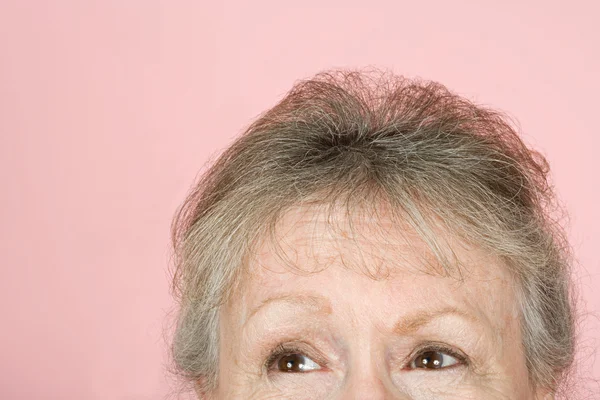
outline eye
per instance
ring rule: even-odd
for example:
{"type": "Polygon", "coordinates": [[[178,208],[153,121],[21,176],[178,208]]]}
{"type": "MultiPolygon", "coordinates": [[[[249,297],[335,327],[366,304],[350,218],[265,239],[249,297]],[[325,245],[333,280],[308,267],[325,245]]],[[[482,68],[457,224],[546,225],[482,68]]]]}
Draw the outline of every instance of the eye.
{"type": "Polygon", "coordinates": [[[457,355],[450,355],[447,351],[441,350],[426,350],[419,353],[412,361],[410,367],[412,369],[420,368],[425,369],[441,369],[451,367],[465,362],[457,355]]]}
{"type": "Polygon", "coordinates": [[[325,360],[321,357],[310,357],[306,355],[309,351],[301,344],[294,343],[290,344],[280,344],[273,350],[265,362],[265,366],[266,370],[277,373],[279,372],[290,373],[301,373],[310,372],[322,369],[322,365],[325,365],[325,360]]]}
{"type": "Polygon", "coordinates": [[[294,354],[289,354],[281,356],[276,360],[276,365],[274,365],[278,371],[283,372],[290,372],[297,373],[308,372],[321,369],[319,365],[311,359],[303,354],[296,353],[294,354]]]}

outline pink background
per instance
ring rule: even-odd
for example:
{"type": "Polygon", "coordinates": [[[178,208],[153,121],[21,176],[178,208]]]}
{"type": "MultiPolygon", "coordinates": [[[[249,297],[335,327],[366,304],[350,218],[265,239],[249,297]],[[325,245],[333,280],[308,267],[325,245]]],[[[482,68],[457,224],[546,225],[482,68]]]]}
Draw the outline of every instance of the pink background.
{"type": "MultiPolygon", "coordinates": [[[[52,1],[1,0],[0,5],[0,176],[2,181],[0,243],[2,255],[0,354],[0,399],[162,399],[170,393],[162,331],[166,314],[171,308],[166,269],[169,255],[169,223],[174,212],[200,168],[230,142],[255,115],[274,104],[297,80],[329,67],[380,66],[403,74],[437,80],[464,95],[509,112],[519,120],[526,139],[550,159],[558,193],[571,214],[570,236],[579,262],[578,277],[589,313],[600,312],[600,262],[597,253],[600,243],[600,168],[598,123],[600,83],[599,8],[596,1],[497,1],[261,1],[74,0],[52,1]]],[[[582,327],[585,347],[598,346],[600,322],[592,315],[582,327]]],[[[589,378],[600,379],[600,362],[588,357],[581,370],[589,378]]]]}

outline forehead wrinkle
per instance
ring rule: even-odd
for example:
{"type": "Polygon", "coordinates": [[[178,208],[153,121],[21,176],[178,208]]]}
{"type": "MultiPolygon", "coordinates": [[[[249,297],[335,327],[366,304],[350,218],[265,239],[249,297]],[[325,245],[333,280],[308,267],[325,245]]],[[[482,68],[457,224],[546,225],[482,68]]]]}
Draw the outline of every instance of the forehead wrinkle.
{"type": "Polygon", "coordinates": [[[459,238],[444,229],[442,225],[432,227],[436,232],[437,244],[447,258],[442,261],[437,257],[424,239],[407,220],[389,210],[390,206],[382,202],[383,211],[376,207],[354,207],[351,211],[325,203],[304,204],[293,207],[284,212],[274,225],[269,245],[279,257],[281,262],[291,270],[303,273],[311,271],[303,262],[297,263],[302,248],[309,259],[315,263],[313,272],[318,272],[342,257],[344,266],[357,267],[376,279],[385,278],[399,266],[410,266],[417,272],[454,276],[458,280],[463,280],[462,264],[456,257],[454,246],[466,246],[459,238]],[[420,254],[417,258],[411,259],[414,254],[420,254]]]}
{"type": "Polygon", "coordinates": [[[251,309],[243,324],[244,325],[255,315],[262,309],[268,306],[280,303],[301,307],[309,310],[314,313],[318,313],[324,315],[331,315],[333,311],[330,301],[323,297],[319,296],[303,294],[304,295],[284,294],[271,296],[263,300],[256,306],[251,309]]]}

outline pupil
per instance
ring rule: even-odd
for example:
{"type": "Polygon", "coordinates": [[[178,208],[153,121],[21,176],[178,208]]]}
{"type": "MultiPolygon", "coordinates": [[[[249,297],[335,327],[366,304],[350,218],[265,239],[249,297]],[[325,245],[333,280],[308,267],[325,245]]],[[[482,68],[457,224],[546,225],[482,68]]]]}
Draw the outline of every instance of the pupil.
{"type": "Polygon", "coordinates": [[[437,369],[441,368],[443,363],[443,354],[439,352],[435,351],[427,351],[418,356],[415,363],[417,368],[437,369]]]}
{"type": "Polygon", "coordinates": [[[297,355],[298,354],[286,355],[288,356],[281,357],[278,363],[278,369],[283,372],[303,372],[304,363],[302,362],[303,356],[297,355]]]}

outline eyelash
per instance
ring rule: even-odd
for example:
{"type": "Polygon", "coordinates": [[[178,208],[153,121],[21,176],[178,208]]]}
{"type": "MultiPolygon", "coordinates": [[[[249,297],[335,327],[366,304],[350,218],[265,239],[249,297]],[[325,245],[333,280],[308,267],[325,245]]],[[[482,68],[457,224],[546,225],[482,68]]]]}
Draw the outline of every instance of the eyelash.
{"type": "Polygon", "coordinates": [[[272,351],[266,360],[264,366],[267,371],[271,370],[274,363],[280,358],[288,355],[297,354],[301,354],[305,355],[311,359],[316,358],[314,361],[323,367],[325,367],[324,363],[320,357],[313,357],[307,353],[306,349],[301,347],[297,344],[291,343],[287,343],[285,344],[281,343],[272,351]]]}
{"type": "MultiPolygon", "coordinates": [[[[458,361],[457,365],[470,366],[470,359],[463,353],[455,349],[443,344],[439,343],[427,343],[420,346],[414,351],[411,354],[403,363],[405,365],[402,369],[411,369],[411,365],[414,360],[419,356],[427,352],[439,352],[450,356],[454,358],[458,361]]],[[[446,368],[449,369],[453,368],[455,366],[451,366],[446,368]]]]}
{"type": "MultiPolygon", "coordinates": [[[[442,344],[436,343],[427,343],[418,347],[408,358],[403,361],[403,370],[410,370],[412,362],[420,355],[424,353],[433,351],[442,353],[450,356],[456,359],[460,365],[470,366],[470,359],[461,352],[442,344]]],[[[281,343],[274,348],[265,361],[264,366],[265,370],[271,371],[274,363],[282,357],[294,354],[302,354],[314,360],[315,362],[323,367],[326,367],[325,363],[319,358],[309,355],[304,347],[293,343],[281,343]]],[[[447,368],[453,368],[452,366],[447,368]]]]}

